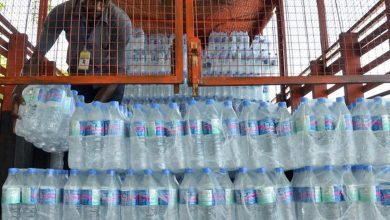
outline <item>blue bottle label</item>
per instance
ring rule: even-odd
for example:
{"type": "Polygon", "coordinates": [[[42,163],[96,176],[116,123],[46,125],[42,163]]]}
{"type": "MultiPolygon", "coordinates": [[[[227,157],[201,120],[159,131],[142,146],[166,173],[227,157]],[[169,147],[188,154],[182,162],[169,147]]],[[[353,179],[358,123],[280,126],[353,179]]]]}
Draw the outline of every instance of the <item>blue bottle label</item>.
{"type": "Polygon", "coordinates": [[[288,121],[283,121],[277,122],[275,126],[277,135],[281,137],[284,137],[291,136],[293,131],[292,126],[292,125],[291,121],[287,120],[288,121]]]}
{"type": "Polygon", "coordinates": [[[38,96],[37,95],[37,100],[40,102],[44,102],[46,100],[46,96],[47,94],[44,89],[39,89],[38,96]]]}
{"type": "Polygon", "coordinates": [[[390,125],[389,116],[387,115],[380,115],[378,116],[373,116],[371,117],[372,121],[372,130],[375,131],[389,131],[390,129],[390,125]]]}
{"type": "Polygon", "coordinates": [[[191,135],[201,135],[202,133],[202,121],[200,120],[189,120],[189,130],[191,135]]]}
{"type": "Polygon", "coordinates": [[[59,189],[51,188],[40,188],[39,191],[39,202],[40,204],[49,205],[55,205],[60,203],[61,199],[61,193],[59,189]]]}
{"type": "Polygon", "coordinates": [[[96,189],[85,189],[81,190],[81,203],[82,205],[93,206],[100,206],[101,204],[100,194],[100,190],[96,189]]]}
{"type": "Polygon", "coordinates": [[[15,188],[9,188],[3,189],[2,194],[2,204],[20,204],[21,202],[21,189],[17,187],[15,188]]]}
{"type": "Polygon", "coordinates": [[[334,130],[334,122],[333,117],[329,115],[325,115],[321,120],[323,120],[322,124],[320,121],[316,121],[317,126],[315,127],[317,127],[317,131],[329,131],[334,130]]]}
{"type": "Polygon", "coordinates": [[[163,121],[159,120],[155,120],[157,121],[149,123],[147,125],[147,136],[150,137],[163,137],[164,135],[164,125],[163,121]]]}
{"type": "Polygon", "coordinates": [[[209,189],[211,190],[200,190],[198,193],[198,205],[201,206],[215,206],[216,204],[216,194],[215,190],[213,190],[209,189]]]}
{"type": "Polygon", "coordinates": [[[58,102],[58,103],[62,102],[63,99],[65,95],[65,91],[61,90],[62,89],[58,89],[52,88],[54,89],[50,89],[49,93],[47,94],[46,101],[49,102],[58,102]]]}
{"type": "Polygon", "coordinates": [[[307,115],[304,117],[298,118],[295,122],[295,131],[298,132],[312,132],[316,131],[316,120],[314,115],[307,115]]]}
{"type": "Polygon", "coordinates": [[[133,129],[134,127],[135,135],[138,137],[146,137],[146,131],[145,122],[140,121],[136,121],[132,123],[133,129]]]}
{"type": "Polygon", "coordinates": [[[22,203],[25,204],[31,205],[38,204],[39,195],[39,191],[38,187],[24,187],[22,190],[22,203]]]}
{"type": "Polygon", "coordinates": [[[294,187],[293,190],[293,194],[294,200],[295,202],[310,203],[317,203],[321,202],[321,191],[319,187],[294,187]]]}
{"type": "Polygon", "coordinates": [[[343,187],[339,185],[334,185],[332,186],[325,186],[321,187],[321,194],[322,202],[325,203],[335,203],[342,202],[343,200],[342,191],[343,193],[343,187]]]}
{"type": "Polygon", "coordinates": [[[240,134],[239,123],[237,119],[226,119],[222,122],[224,123],[225,133],[229,136],[236,136],[240,134]]]}
{"type": "Polygon", "coordinates": [[[100,191],[101,205],[106,206],[116,206],[120,205],[120,194],[119,190],[102,190],[100,191]]]}
{"type": "Polygon", "coordinates": [[[352,116],[350,114],[346,114],[346,116],[345,114],[341,120],[342,120],[340,127],[341,130],[350,131],[354,130],[353,129],[352,116]]]}
{"type": "Polygon", "coordinates": [[[222,132],[221,128],[222,124],[220,120],[221,119],[212,119],[204,121],[202,123],[203,134],[206,135],[212,135],[221,134],[222,132]]]}
{"type": "Polygon", "coordinates": [[[165,134],[167,137],[182,136],[184,135],[182,123],[181,121],[170,121],[165,123],[165,134]]]}
{"type": "Polygon", "coordinates": [[[136,206],[137,204],[137,194],[135,190],[124,190],[120,192],[121,196],[121,205],[124,206],[136,206]]]}
{"type": "Polygon", "coordinates": [[[143,206],[154,206],[158,205],[158,194],[157,190],[153,190],[151,189],[149,190],[139,190],[135,191],[137,192],[138,205],[143,206]]]}
{"type": "Polygon", "coordinates": [[[67,205],[76,205],[76,206],[81,204],[81,190],[79,189],[67,189],[65,190],[64,191],[64,204],[67,205]]]}
{"type": "Polygon", "coordinates": [[[353,129],[356,130],[371,130],[371,119],[370,115],[357,115],[352,117],[353,129]]]}
{"type": "Polygon", "coordinates": [[[280,187],[279,189],[278,187],[276,194],[276,198],[277,202],[282,203],[288,204],[292,202],[293,200],[293,191],[292,187],[280,187]]]}
{"type": "Polygon", "coordinates": [[[381,201],[382,205],[389,206],[390,206],[390,189],[383,189],[379,192],[381,192],[381,201]]]}
{"type": "Polygon", "coordinates": [[[181,189],[179,192],[179,200],[180,204],[195,205],[197,205],[198,202],[197,197],[197,191],[193,188],[189,188],[191,189],[181,189]]]}
{"type": "Polygon", "coordinates": [[[158,190],[158,204],[162,206],[164,206],[173,205],[177,203],[177,191],[175,190],[158,190]]]}
{"type": "Polygon", "coordinates": [[[253,120],[249,120],[247,121],[241,121],[240,124],[240,132],[241,136],[255,136],[259,134],[258,128],[258,124],[257,121],[253,120]]]}
{"type": "Polygon", "coordinates": [[[225,195],[225,190],[223,189],[216,189],[215,192],[215,196],[216,200],[215,198],[216,205],[224,205],[226,204],[225,195]]]}
{"type": "Polygon", "coordinates": [[[259,133],[260,135],[275,134],[275,124],[273,119],[271,118],[266,118],[262,120],[259,120],[258,123],[258,127],[259,133]]]}
{"type": "Polygon", "coordinates": [[[86,123],[85,132],[85,136],[104,136],[104,125],[103,121],[95,120],[93,121],[87,121],[86,123]]]}
{"type": "Polygon", "coordinates": [[[246,189],[242,190],[235,190],[234,192],[235,196],[235,200],[238,205],[252,205],[256,204],[256,190],[254,189],[246,189]]]}
{"type": "Polygon", "coordinates": [[[108,136],[123,136],[124,134],[124,121],[122,120],[111,120],[109,121],[105,121],[104,128],[105,128],[105,132],[104,134],[108,136]]]}

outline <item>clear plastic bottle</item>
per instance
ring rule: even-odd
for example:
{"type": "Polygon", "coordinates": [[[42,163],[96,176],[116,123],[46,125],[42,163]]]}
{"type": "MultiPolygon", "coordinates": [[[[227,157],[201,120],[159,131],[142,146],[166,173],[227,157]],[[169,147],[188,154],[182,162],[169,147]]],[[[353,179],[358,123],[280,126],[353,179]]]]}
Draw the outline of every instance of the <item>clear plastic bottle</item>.
{"type": "Polygon", "coordinates": [[[159,219],[164,220],[173,220],[178,219],[179,216],[178,211],[178,185],[179,185],[174,175],[168,169],[164,169],[161,174],[158,183],[159,183],[158,192],[159,219]]]}
{"type": "Polygon", "coordinates": [[[217,172],[216,179],[217,179],[219,188],[217,190],[216,195],[218,203],[223,206],[223,211],[225,220],[226,219],[234,219],[236,215],[235,216],[234,195],[234,186],[229,176],[229,174],[225,168],[220,168],[218,174],[217,172]]]}
{"type": "Polygon", "coordinates": [[[19,172],[19,170],[15,168],[10,168],[8,171],[8,177],[5,182],[2,188],[2,219],[19,219],[20,217],[21,201],[21,184],[17,176],[19,172]]]}
{"type": "Polygon", "coordinates": [[[372,122],[371,119],[371,115],[366,105],[364,98],[360,97],[362,98],[358,98],[356,102],[356,107],[353,109],[352,114],[353,129],[356,131],[362,131],[360,130],[366,131],[370,131],[371,129],[372,122]]]}
{"type": "Polygon", "coordinates": [[[138,201],[137,206],[137,211],[138,219],[154,220],[158,220],[159,219],[158,198],[158,183],[157,183],[152,175],[153,171],[149,169],[146,169],[139,185],[138,186],[136,190],[137,194],[138,201]]]}
{"type": "Polygon", "coordinates": [[[119,219],[121,215],[120,210],[120,185],[115,170],[107,170],[105,175],[100,186],[100,193],[101,205],[99,210],[100,212],[100,219],[104,220],[119,219]]]}
{"type": "Polygon", "coordinates": [[[255,173],[253,174],[253,178],[252,182],[254,183],[254,187],[256,191],[256,204],[257,208],[256,219],[276,219],[276,194],[274,185],[267,175],[265,168],[257,168],[255,173]]]}
{"type": "Polygon", "coordinates": [[[25,220],[29,220],[36,219],[37,217],[37,210],[39,191],[39,184],[40,178],[38,174],[38,170],[33,168],[29,168],[24,175],[24,181],[22,181],[22,191],[21,196],[22,194],[21,202],[22,200],[21,209],[21,219],[25,220]]]}
{"type": "Polygon", "coordinates": [[[252,220],[256,219],[257,210],[256,201],[256,192],[254,183],[252,179],[248,174],[248,170],[245,166],[241,168],[239,168],[238,173],[235,179],[234,184],[234,188],[236,207],[236,219],[239,220],[248,220],[248,219],[252,220]]]}
{"type": "Polygon", "coordinates": [[[225,219],[223,211],[222,206],[217,203],[216,198],[216,189],[220,187],[218,187],[218,183],[214,175],[214,174],[210,168],[205,168],[202,170],[202,174],[199,181],[196,186],[196,189],[198,193],[198,219],[211,219],[209,220],[225,219]]]}
{"type": "Polygon", "coordinates": [[[346,219],[358,219],[362,210],[359,209],[359,197],[358,184],[354,176],[351,171],[351,166],[349,165],[343,165],[341,175],[343,187],[343,196],[344,200],[341,204],[341,209],[342,215],[346,217],[346,219]]]}
{"type": "Polygon", "coordinates": [[[160,111],[160,105],[156,103],[152,103],[150,112],[147,116],[147,126],[146,124],[147,131],[147,135],[146,142],[149,160],[151,164],[152,169],[157,170],[165,169],[166,167],[165,153],[164,134],[164,118],[160,111]]]}
{"type": "Polygon", "coordinates": [[[240,139],[241,148],[243,148],[243,151],[247,151],[248,157],[247,165],[251,168],[259,167],[259,160],[260,154],[257,143],[257,137],[259,133],[258,129],[257,116],[253,110],[252,110],[250,101],[244,100],[242,104],[242,110],[239,116],[239,120],[240,134],[241,134],[240,139]]]}
{"type": "Polygon", "coordinates": [[[81,190],[82,184],[81,180],[80,171],[76,169],[72,169],[70,172],[70,176],[69,179],[65,185],[64,188],[63,214],[62,219],[65,220],[69,220],[80,219],[81,217],[81,190]]]}
{"type": "Polygon", "coordinates": [[[185,141],[183,142],[189,145],[185,148],[184,148],[187,160],[188,166],[195,168],[202,168],[204,165],[204,149],[202,133],[202,116],[197,106],[197,101],[194,99],[190,99],[187,114],[185,115],[185,119],[187,130],[187,136],[185,136],[185,141]]]}
{"type": "Polygon", "coordinates": [[[84,151],[83,156],[84,154],[85,167],[98,169],[102,167],[104,163],[102,157],[102,148],[103,150],[102,144],[102,140],[104,136],[104,131],[103,112],[101,107],[102,103],[98,102],[93,102],[92,105],[91,111],[87,114],[86,118],[85,137],[84,147],[84,151]]]}
{"type": "Polygon", "coordinates": [[[194,220],[198,219],[197,211],[198,197],[196,189],[196,184],[197,180],[192,168],[186,168],[184,177],[180,185],[179,190],[179,219],[182,220],[194,220]]]}
{"type": "Polygon", "coordinates": [[[146,137],[147,133],[146,128],[146,122],[144,113],[142,111],[142,104],[135,103],[133,109],[133,116],[130,123],[130,141],[127,148],[129,149],[128,158],[130,158],[128,166],[136,170],[141,170],[146,169],[148,165],[148,161],[146,147],[146,137]]]}
{"type": "Polygon", "coordinates": [[[185,161],[186,161],[184,153],[183,139],[185,134],[183,128],[183,120],[179,111],[178,105],[175,101],[169,104],[169,108],[166,119],[165,124],[165,145],[167,149],[165,156],[166,160],[169,161],[167,166],[172,170],[177,171],[184,170],[185,166],[185,161]]]}
{"type": "Polygon", "coordinates": [[[126,171],[126,177],[121,186],[121,218],[124,219],[138,219],[136,205],[137,207],[137,199],[136,188],[138,183],[135,174],[134,176],[134,172],[131,168],[126,171]]]}
{"type": "Polygon", "coordinates": [[[69,145],[69,154],[68,159],[69,167],[76,169],[83,169],[84,167],[83,140],[85,132],[86,121],[85,120],[86,115],[84,111],[84,104],[80,102],[76,102],[76,110],[72,117],[70,121],[70,125],[68,141],[69,145]]]}
{"type": "Polygon", "coordinates": [[[324,98],[319,98],[314,108],[313,109],[315,114],[316,122],[316,130],[319,132],[326,131],[330,131],[334,130],[335,126],[334,124],[334,120],[333,116],[326,103],[328,99],[324,98]]]}
{"type": "Polygon", "coordinates": [[[241,166],[242,164],[241,160],[246,161],[248,153],[244,151],[242,147],[240,147],[238,143],[240,135],[239,124],[238,118],[233,108],[232,101],[227,99],[224,103],[224,107],[222,111],[222,117],[224,132],[224,142],[225,162],[229,169],[233,169],[241,166]]]}
{"type": "Polygon", "coordinates": [[[309,105],[308,101],[310,101],[305,97],[301,98],[301,102],[300,106],[297,110],[294,115],[294,123],[295,131],[296,133],[301,132],[315,132],[316,130],[316,123],[315,116],[309,105]]]}
{"type": "Polygon", "coordinates": [[[91,170],[88,170],[88,175],[82,187],[81,192],[81,215],[82,219],[100,219],[100,211],[101,202],[100,189],[100,185],[97,174],[97,171],[93,169],[89,169],[91,170]]]}
{"type": "Polygon", "coordinates": [[[56,170],[52,169],[47,169],[45,175],[45,176],[40,185],[39,190],[39,196],[38,215],[38,219],[49,219],[47,220],[56,219],[61,219],[62,215],[61,214],[62,205],[61,202],[62,198],[62,194],[61,190],[59,186],[59,177],[56,170]]]}
{"type": "Polygon", "coordinates": [[[278,138],[278,145],[275,147],[278,147],[275,157],[279,164],[284,165],[293,164],[292,158],[292,154],[295,153],[291,146],[291,138],[293,134],[293,120],[291,115],[287,109],[287,105],[286,102],[280,102],[276,111],[275,116],[275,131],[278,138]]]}
{"type": "Polygon", "coordinates": [[[262,147],[260,148],[261,154],[261,159],[264,163],[261,165],[272,166],[276,166],[274,165],[276,158],[277,154],[276,149],[276,140],[275,123],[274,116],[271,112],[269,108],[269,104],[266,102],[261,102],[260,107],[258,110],[257,119],[259,136],[257,138],[257,144],[262,147]]]}
{"type": "Polygon", "coordinates": [[[290,183],[285,175],[284,170],[283,168],[275,168],[274,173],[272,180],[275,187],[276,197],[276,218],[274,219],[294,220],[296,215],[295,214],[295,208],[293,200],[293,192],[291,183],[290,183]]]}
{"type": "Polygon", "coordinates": [[[389,114],[386,109],[386,108],[383,104],[382,97],[375,97],[374,101],[374,105],[372,111],[371,111],[372,131],[380,131],[389,132],[390,130],[390,123],[389,114]]]}
{"type": "Polygon", "coordinates": [[[214,99],[207,99],[206,102],[206,106],[204,110],[203,118],[202,122],[203,134],[204,134],[203,138],[204,148],[205,166],[212,167],[223,167],[222,161],[223,163],[221,144],[222,146],[222,131],[223,131],[221,119],[221,115],[217,112],[214,99]]]}
{"type": "Polygon", "coordinates": [[[380,209],[381,214],[384,219],[389,219],[390,217],[390,166],[383,166],[377,178],[380,185],[381,200],[381,204],[378,207],[379,211],[380,209]]]}

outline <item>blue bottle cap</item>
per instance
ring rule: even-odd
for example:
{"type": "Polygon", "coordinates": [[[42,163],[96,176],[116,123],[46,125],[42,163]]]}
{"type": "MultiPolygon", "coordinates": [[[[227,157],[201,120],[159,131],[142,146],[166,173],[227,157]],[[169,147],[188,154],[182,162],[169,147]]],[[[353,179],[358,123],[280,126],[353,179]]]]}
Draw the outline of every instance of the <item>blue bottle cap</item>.
{"type": "Polygon", "coordinates": [[[84,103],[83,103],[79,101],[76,102],[76,107],[81,108],[83,107],[84,103]]]}
{"type": "Polygon", "coordinates": [[[28,168],[27,171],[27,173],[32,174],[37,174],[38,172],[38,170],[34,168],[28,168]]]}
{"type": "Polygon", "coordinates": [[[269,104],[266,102],[262,101],[260,104],[260,107],[263,108],[268,108],[269,104]]]}
{"type": "Polygon", "coordinates": [[[356,99],[356,102],[359,103],[363,103],[364,101],[364,97],[360,97],[356,99]]]}
{"type": "Polygon", "coordinates": [[[328,166],[325,166],[321,169],[324,171],[333,171],[334,169],[334,167],[330,165],[326,165],[328,166]]]}
{"type": "Polygon", "coordinates": [[[285,102],[279,102],[278,105],[278,107],[283,108],[287,108],[287,103],[285,102]]]}
{"type": "Polygon", "coordinates": [[[117,101],[112,101],[111,103],[110,101],[110,106],[115,108],[119,108],[119,102],[117,101]]]}
{"type": "Polygon", "coordinates": [[[106,175],[107,174],[111,176],[115,176],[116,175],[116,171],[112,169],[110,169],[106,171],[106,175]]]}
{"type": "Polygon", "coordinates": [[[186,168],[185,171],[186,174],[193,173],[193,169],[191,168],[186,168]]]}
{"type": "Polygon", "coordinates": [[[92,102],[92,106],[95,107],[100,107],[102,103],[97,101],[93,101],[95,102],[92,102]]]}
{"type": "Polygon", "coordinates": [[[88,171],[88,175],[93,175],[93,176],[97,174],[97,171],[94,169],[89,169],[88,171]]]}
{"type": "Polygon", "coordinates": [[[171,174],[171,171],[168,169],[163,169],[162,172],[163,175],[167,175],[171,174]]]}
{"type": "Polygon", "coordinates": [[[384,166],[381,168],[382,172],[386,173],[390,173],[390,165],[385,165],[387,166],[384,166]]]}
{"type": "Polygon", "coordinates": [[[173,109],[177,109],[178,107],[177,103],[176,102],[173,102],[169,103],[169,108],[173,109]]]}
{"type": "Polygon", "coordinates": [[[227,174],[227,169],[225,168],[220,168],[219,172],[220,170],[220,173],[225,174],[227,174]]]}
{"type": "Polygon", "coordinates": [[[323,97],[322,97],[318,99],[318,103],[322,103],[320,104],[326,103],[327,99],[323,97]]]}
{"type": "Polygon", "coordinates": [[[207,174],[211,173],[211,169],[207,167],[205,168],[203,168],[203,173],[207,174]]]}
{"type": "Polygon", "coordinates": [[[344,165],[343,164],[342,169],[346,171],[351,171],[352,168],[351,165],[344,165]]]}
{"type": "Polygon", "coordinates": [[[71,169],[70,171],[70,175],[75,176],[77,176],[79,174],[79,170],[77,169],[71,169]]]}
{"type": "Polygon", "coordinates": [[[46,175],[55,175],[56,174],[56,170],[52,169],[47,169],[46,171],[46,175]]]}
{"type": "Polygon", "coordinates": [[[140,108],[141,110],[142,106],[140,103],[135,103],[134,106],[134,108],[139,110],[140,108]]]}
{"type": "Polygon", "coordinates": [[[374,99],[375,103],[382,103],[382,97],[380,96],[376,96],[374,99]]]}
{"type": "Polygon", "coordinates": [[[245,167],[240,167],[238,171],[240,172],[238,173],[247,173],[248,169],[245,167]]]}
{"type": "Polygon", "coordinates": [[[8,171],[9,175],[14,175],[18,173],[19,171],[19,169],[17,168],[9,168],[8,171]]]}
{"type": "Polygon", "coordinates": [[[196,100],[192,98],[192,99],[189,100],[189,105],[192,106],[197,104],[197,101],[196,100]]]}
{"type": "Polygon", "coordinates": [[[337,103],[345,103],[345,98],[343,97],[337,97],[336,100],[337,103]]]}
{"type": "Polygon", "coordinates": [[[225,101],[224,102],[224,106],[227,107],[232,107],[232,101],[231,100],[227,100],[225,101]]]}
{"type": "Polygon", "coordinates": [[[284,168],[280,167],[276,168],[275,168],[274,172],[275,170],[275,173],[284,173],[284,168]]]}
{"type": "Polygon", "coordinates": [[[266,168],[262,167],[256,169],[256,173],[265,174],[266,172],[266,168]]]}
{"type": "Polygon", "coordinates": [[[309,171],[310,172],[314,171],[314,167],[312,166],[305,166],[304,169],[305,171],[309,171]]]}
{"type": "Polygon", "coordinates": [[[78,95],[78,91],[76,90],[72,90],[72,92],[73,96],[77,96],[78,95]]]}
{"type": "Polygon", "coordinates": [[[306,103],[304,104],[308,103],[309,99],[306,97],[302,97],[301,99],[301,103],[306,103]]]}
{"type": "Polygon", "coordinates": [[[214,99],[210,99],[212,98],[206,100],[206,105],[210,105],[214,104],[215,100],[214,102],[214,99]]]}
{"type": "Polygon", "coordinates": [[[134,170],[132,169],[127,169],[126,171],[126,175],[129,176],[133,176],[134,174],[134,170]]]}
{"type": "Polygon", "coordinates": [[[152,103],[151,106],[153,109],[159,109],[160,107],[161,106],[157,103],[152,103]]]}
{"type": "Polygon", "coordinates": [[[148,176],[152,175],[153,171],[150,169],[145,169],[144,172],[145,175],[150,175],[148,176]]]}
{"type": "Polygon", "coordinates": [[[373,171],[373,166],[371,165],[363,165],[362,169],[366,171],[371,172],[373,171]]]}

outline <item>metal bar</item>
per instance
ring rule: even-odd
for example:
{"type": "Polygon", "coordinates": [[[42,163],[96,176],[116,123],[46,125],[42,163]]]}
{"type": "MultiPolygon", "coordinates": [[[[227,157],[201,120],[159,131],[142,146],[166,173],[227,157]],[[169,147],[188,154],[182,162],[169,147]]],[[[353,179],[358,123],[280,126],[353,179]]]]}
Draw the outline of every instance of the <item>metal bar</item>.
{"type": "Polygon", "coordinates": [[[37,34],[37,43],[39,39],[39,38],[43,25],[43,23],[47,15],[48,11],[48,0],[40,0],[39,9],[38,21],[37,34]]]}
{"type": "Polygon", "coordinates": [[[11,33],[19,33],[19,31],[7,20],[4,16],[0,14],[0,22],[8,29],[9,29],[11,33]]]}
{"type": "Polygon", "coordinates": [[[362,74],[364,74],[375,68],[380,65],[386,61],[390,59],[390,50],[389,50],[369,63],[363,67],[362,68],[362,74]]]}
{"type": "Polygon", "coordinates": [[[383,18],[384,18],[386,14],[385,15],[385,11],[384,11],[379,14],[367,24],[361,29],[360,29],[358,33],[360,37],[361,34],[362,35],[376,24],[383,18]]]}
{"type": "Polygon", "coordinates": [[[360,52],[362,56],[379,45],[389,39],[390,35],[390,34],[389,30],[378,37],[374,39],[374,40],[367,44],[363,47],[362,47],[360,52]]]}
{"type": "Polygon", "coordinates": [[[344,86],[343,84],[337,84],[333,86],[327,90],[327,94],[329,95],[333,93],[344,86]]]}
{"type": "Polygon", "coordinates": [[[180,81],[181,84],[184,78],[183,73],[183,43],[183,32],[184,34],[183,25],[183,19],[184,21],[183,14],[183,1],[181,0],[176,0],[175,5],[175,36],[175,66],[175,72],[176,80],[180,81]]]}
{"type": "Polygon", "coordinates": [[[386,90],[388,91],[385,91],[381,93],[374,95],[370,97],[368,97],[368,99],[372,99],[378,96],[384,97],[385,96],[390,95],[390,90],[386,90]]]}
{"type": "MultiPolygon", "coordinates": [[[[277,27],[278,40],[279,60],[279,67],[280,75],[283,76],[287,76],[289,75],[288,71],[287,54],[286,30],[284,6],[283,0],[276,0],[276,5],[277,27]]],[[[285,93],[286,88],[285,85],[281,85],[281,93],[282,99],[286,99],[286,91],[285,93]]]]}
{"type": "MultiPolygon", "coordinates": [[[[387,30],[390,31],[390,0],[385,0],[385,5],[386,9],[385,9],[387,20],[386,22],[387,26],[387,30]]],[[[389,44],[390,46],[390,42],[389,40],[389,44]]]]}
{"type": "MultiPolygon", "coordinates": [[[[383,84],[384,83],[367,83],[362,89],[364,93],[373,89],[383,84]]],[[[390,75],[390,72],[388,72],[384,75],[390,75]]]]}
{"type": "Polygon", "coordinates": [[[194,13],[193,15],[194,9],[193,4],[193,0],[186,0],[186,32],[188,39],[193,38],[194,36],[194,13]]]}
{"type": "Polygon", "coordinates": [[[324,63],[326,59],[326,49],[328,49],[329,45],[327,28],[326,19],[326,10],[324,0],[317,0],[317,6],[319,22],[320,34],[320,38],[322,51],[323,57],[324,63]]]}
{"type": "Polygon", "coordinates": [[[387,31],[387,25],[388,24],[384,23],[376,29],[374,30],[359,42],[360,46],[360,47],[364,47],[365,45],[369,43],[375,39],[380,35],[386,31],[387,31]]]}
{"type": "MultiPolygon", "coordinates": [[[[326,84],[322,84],[320,85],[314,85],[312,86],[313,96],[314,99],[321,97],[327,97],[327,95],[326,91],[327,87],[326,84]]],[[[312,73],[310,77],[311,77],[314,75],[318,76],[323,75],[324,75],[322,63],[320,63],[316,61],[312,61],[310,64],[311,73],[312,73]]]]}
{"type": "Polygon", "coordinates": [[[388,1],[386,0],[380,0],[364,15],[347,31],[345,32],[356,32],[355,29],[356,29],[372,14],[377,10],[378,10],[378,8],[382,6],[385,1],[388,1]]]}

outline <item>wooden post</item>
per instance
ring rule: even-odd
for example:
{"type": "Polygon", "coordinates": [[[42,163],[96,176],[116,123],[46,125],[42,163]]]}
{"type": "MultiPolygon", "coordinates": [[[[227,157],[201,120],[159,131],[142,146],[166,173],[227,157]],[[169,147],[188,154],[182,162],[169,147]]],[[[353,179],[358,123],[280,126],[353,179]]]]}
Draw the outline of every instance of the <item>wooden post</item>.
{"type": "MultiPolygon", "coordinates": [[[[326,84],[322,84],[320,85],[313,85],[312,88],[313,99],[315,99],[323,97],[327,97],[327,88],[326,84]]],[[[311,61],[310,64],[311,75],[316,76],[320,75],[324,75],[324,68],[322,64],[322,63],[315,61],[311,61]]]]}
{"type": "Polygon", "coordinates": [[[291,92],[290,99],[290,105],[292,109],[293,110],[297,108],[299,106],[301,97],[302,97],[301,87],[299,86],[290,86],[290,94],[291,92]]]}

